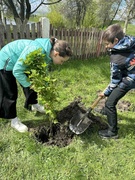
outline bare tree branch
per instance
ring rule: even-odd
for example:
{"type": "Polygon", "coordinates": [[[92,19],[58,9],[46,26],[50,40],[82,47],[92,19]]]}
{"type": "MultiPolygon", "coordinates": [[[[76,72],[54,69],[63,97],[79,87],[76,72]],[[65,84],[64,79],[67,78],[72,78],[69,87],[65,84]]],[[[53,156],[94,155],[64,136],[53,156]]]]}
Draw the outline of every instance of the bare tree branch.
{"type": "Polygon", "coordinates": [[[30,14],[32,14],[38,10],[41,5],[51,5],[61,2],[63,0],[58,0],[54,2],[46,3],[44,3],[44,0],[40,3],[39,4],[30,14]]]}
{"type": "MultiPolygon", "coordinates": [[[[31,14],[32,14],[42,5],[50,5],[58,3],[62,1],[63,0],[56,0],[53,2],[50,0],[52,2],[49,2],[45,3],[45,0],[41,0],[37,6],[32,12],[31,9],[32,2],[29,0],[1,0],[1,2],[3,1],[3,4],[7,6],[6,7],[10,10],[14,17],[15,22],[20,23],[22,22],[22,24],[27,22],[29,19],[31,14]]],[[[33,1],[36,2],[38,1],[33,1]]]]}
{"type": "Polygon", "coordinates": [[[135,11],[134,13],[135,5],[135,1],[133,0],[132,1],[128,1],[130,2],[126,1],[127,5],[127,13],[124,25],[124,29],[123,30],[125,34],[128,26],[129,21],[131,21],[135,16],[135,11]]]}
{"type": "Polygon", "coordinates": [[[62,1],[63,0],[56,0],[58,1],[47,3],[43,3],[45,2],[41,3],[45,5],[50,5],[58,3],[62,1]]]}
{"type": "Polygon", "coordinates": [[[8,0],[3,0],[3,1],[6,5],[12,12],[14,16],[14,18],[19,18],[19,15],[14,4],[13,0],[6,1],[8,0]]]}
{"type": "Polygon", "coordinates": [[[114,14],[110,22],[110,26],[111,25],[113,21],[116,16],[120,6],[122,2],[122,0],[120,0],[118,3],[118,5],[114,14]]]}

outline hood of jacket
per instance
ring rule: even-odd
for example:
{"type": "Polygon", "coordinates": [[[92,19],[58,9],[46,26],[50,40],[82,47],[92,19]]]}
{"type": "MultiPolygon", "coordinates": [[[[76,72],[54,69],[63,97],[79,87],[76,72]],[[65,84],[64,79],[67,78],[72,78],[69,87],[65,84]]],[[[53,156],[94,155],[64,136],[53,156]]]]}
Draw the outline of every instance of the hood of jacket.
{"type": "Polygon", "coordinates": [[[39,43],[42,48],[44,52],[42,52],[46,54],[46,58],[44,59],[46,59],[46,63],[48,63],[52,62],[52,59],[50,57],[50,52],[52,48],[52,46],[50,41],[51,40],[47,38],[46,40],[43,38],[38,38],[34,40],[36,41],[35,42],[39,43]]]}
{"type": "Polygon", "coordinates": [[[126,50],[135,51],[135,37],[130,36],[126,36],[118,42],[113,48],[112,51],[115,51],[120,50],[121,51],[126,50]]]}

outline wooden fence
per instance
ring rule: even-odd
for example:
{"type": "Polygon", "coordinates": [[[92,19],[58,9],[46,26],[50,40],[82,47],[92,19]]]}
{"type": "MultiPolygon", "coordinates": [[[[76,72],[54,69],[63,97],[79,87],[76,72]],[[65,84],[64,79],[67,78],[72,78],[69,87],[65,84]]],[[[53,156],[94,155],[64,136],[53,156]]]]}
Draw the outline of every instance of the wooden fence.
{"type": "MultiPolygon", "coordinates": [[[[58,39],[62,39],[68,41],[72,48],[73,52],[73,58],[78,59],[88,59],[91,57],[97,57],[100,55],[106,54],[105,53],[105,49],[103,45],[102,44],[101,35],[102,37],[102,31],[98,29],[94,28],[86,29],[71,29],[59,28],[55,28],[51,25],[50,24],[50,29],[49,36],[51,37],[53,36],[57,38],[58,39]]],[[[42,27],[43,29],[41,22],[37,22],[39,23],[27,24],[25,29],[24,31],[20,30],[20,31],[17,30],[17,26],[13,25],[8,25],[4,26],[0,25],[0,48],[1,48],[8,43],[14,40],[27,38],[28,39],[33,39],[42,37],[42,27]]]]}
{"type": "Polygon", "coordinates": [[[106,52],[104,47],[102,43],[102,38],[101,40],[102,34],[103,32],[100,30],[95,28],[83,29],[67,29],[61,28],[57,29],[51,26],[50,27],[50,36],[53,36],[59,39],[67,40],[70,44],[73,50],[74,56],[74,58],[81,59],[87,59],[91,57],[97,57],[100,55],[102,55],[106,52]]]}
{"type": "Polygon", "coordinates": [[[20,30],[19,31],[16,25],[4,25],[6,26],[0,25],[0,48],[1,48],[8,43],[14,40],[27,38],[28,39],[34,39],[42,36],[41,33],[41,24],[39,21],[38,23],[28,24],[26,26],[24,31],[23,31],[20,26],[20,30]]]}

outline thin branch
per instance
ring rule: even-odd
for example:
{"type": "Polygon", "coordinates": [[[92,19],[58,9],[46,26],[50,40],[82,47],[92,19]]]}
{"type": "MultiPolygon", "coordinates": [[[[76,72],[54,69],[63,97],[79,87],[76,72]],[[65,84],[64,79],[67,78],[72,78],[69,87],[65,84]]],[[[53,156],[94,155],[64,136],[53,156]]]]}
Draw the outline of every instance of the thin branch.
{"type": "Polygon", "coordinates": [[[44,1],[42,1],[33,11],[32,10],[30,14],[34,14],[32,13],[37,12],[35,11],[39,9],[38,8],[42,5],[50,5],[58,3],[62,1],[63,0],[59,0],[55,2],[50,3],[52,2],[48,3],[44,3],[44,1]]]}
{"type": "Polygon", "coordinates": [[[32,14],[37,11],[37,10],[42,4],[41,2],[34,10],[29,13],[32,14]]]}
{"type": "Polygon", "coordinates": [[[46,3],[42,2],[43,5],[50,5],[58,3],[62,1],[63,0],[59,0],[55,2],[50,3],[52,2],[48,3],[46,3]]]}

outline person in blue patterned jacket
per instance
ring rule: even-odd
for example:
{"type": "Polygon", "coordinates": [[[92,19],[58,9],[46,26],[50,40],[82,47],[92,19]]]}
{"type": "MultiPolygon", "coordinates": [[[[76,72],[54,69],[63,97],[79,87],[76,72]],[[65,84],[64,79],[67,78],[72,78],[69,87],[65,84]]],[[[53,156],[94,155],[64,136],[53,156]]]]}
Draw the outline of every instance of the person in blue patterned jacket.
{"type": "Polygon", "coordinates": [[[31,85],[25,73],[26,67],[23,62],[22,59],[25,61],[27,55],[32,52],[40,48],[41,49],[43,54],[45,54],[45,61],[48,65],[53,62],[55,64],[61,64],[69,59],[69,58],[72,54],[71,48],[70,48],[68,43],[67,42],[62,40],[58,40],[55,38],[38,38],[34,40],[22,39],[13,41],[3,47],[0,51],[0,118],[4,118],[12,120],[11,121],[11,127],[15,128],[17,131],[22,132],[26,132],[28,131],[28,127],[22,123],[20,121],[18,117],[17,116],[16,106],[18,93],[17,90],[17,86],[16,79],[21,86],[22,86],[26,99],[25,104],[25,108],[27,108],[28,110],[29,105],[32,105],[32,109],[38,111],[42,113],[45,113],[44,108],[42,105],[38,104],[37,97],[37,93],[29,87],[31,86],[31,85]]]}
{"type": "Polygon", "coordinates": [[[107,87],[104,92],[99,94],[99,96],[104,97],[108,97],[105,104],[105,107],[103,108],[101,113],[107,115],[107,118],[109,126],[108,128],[104,130],[100,130],[99,133],[100,137],[105,138],[118,138],[117,116],[117,111],[116,106],[119,100],[130,90],[134,88],[135,88],[135,37],[129,36],[124,35],[124,33],[122,27],[118,24],[112,24],[114,25],[110,25],[104,32],[102,38],[106,48],[110,55],[110,60],[111,74],[110,83],[107,87]]]}

